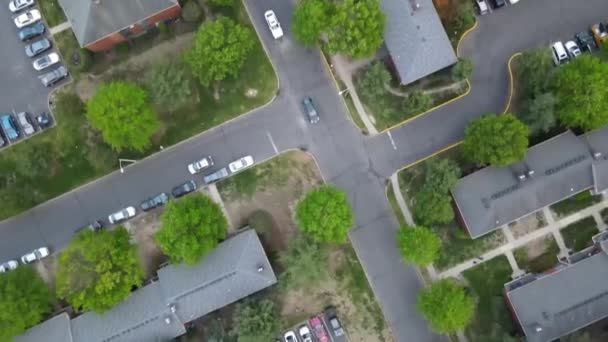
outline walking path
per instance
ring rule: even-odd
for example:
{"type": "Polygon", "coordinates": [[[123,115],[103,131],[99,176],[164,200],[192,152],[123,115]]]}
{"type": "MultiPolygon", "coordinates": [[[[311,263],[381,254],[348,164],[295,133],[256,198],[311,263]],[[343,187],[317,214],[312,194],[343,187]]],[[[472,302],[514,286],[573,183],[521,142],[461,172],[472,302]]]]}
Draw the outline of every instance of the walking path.
{"type": "Polygon", "coordinates": [[[51,35],[54,35],[61,32],[71,28],[71,25],[69,21],[66,21],[62,23],[49,29],[49,31],[51,35]]]}

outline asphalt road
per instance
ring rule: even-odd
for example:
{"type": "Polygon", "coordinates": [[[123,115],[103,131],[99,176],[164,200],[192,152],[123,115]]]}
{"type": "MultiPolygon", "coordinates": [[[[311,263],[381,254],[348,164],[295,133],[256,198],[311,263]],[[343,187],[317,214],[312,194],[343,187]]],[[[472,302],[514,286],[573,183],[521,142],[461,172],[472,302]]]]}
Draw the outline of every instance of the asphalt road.
{"type": "Polygon", "coordinates": [[[116,172],[13,218],[0,223],[0,260],[12,259],[44,244],[57,251],[66,245],[78,228],[129,205],[137,206],[146,197],[165,191],[188,179],[194,179],[200,184],[202,176],[192,177],[186,170],[187,163],[212,154],[217,169],[242,156],[250,154],[259,162],[289,149],[304,147],[314,154],[325,180],[345,190],[357,219],[350,237],[390,328],[398,341],[436,341],[444,339],[431,333],[415,309],[416,296],[422,285],[415,269],[402,263],[395,245],[395,233],[398,226],[384,194],[386,178],[402,166],[426,156],[461,139],[466,123],[484,113],[502,111],[506,100],[508,85],[506,62],[513,52],[567,38],[608,14],[608,3],[603,0],[586,0],[583,8],[577,0],[525,0],[481,18],[479,28],[466,39],[462,48],[462,55],[473,58],[475,65],[471,95],[389,132],[369,138],[363,137],[347,118],[343,104],[317,50],[307,49],[295,43],[290,33],[292,2],[279,0],[246,0],[251,16],[275,67],[280,81],[280,91],[276,99],[268,105],[227,124],[215,128],[127,167],[124,174],[116,172]],[[273,8],[287,35],[280,41],[273,40],[264,22],[263,11],[273,8]],[[304,96],[312,97],[322,118],[319,124],[309,125],[301,109],[300,102],[304,96]]]}

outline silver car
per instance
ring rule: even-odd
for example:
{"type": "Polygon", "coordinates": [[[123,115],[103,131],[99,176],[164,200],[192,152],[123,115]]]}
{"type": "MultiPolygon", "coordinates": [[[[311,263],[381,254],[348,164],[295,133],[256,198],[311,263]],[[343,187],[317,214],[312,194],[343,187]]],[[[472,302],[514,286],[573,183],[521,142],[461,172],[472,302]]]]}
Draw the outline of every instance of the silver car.
{"type": "Polygon", "coordinates": [[[34,59],[33,65],[34,69],[38,71],[45,69],[59,62],[59,56],[57,53],[53,52],[51,53],[46,55],[35,60],[34,59]]]}
{"type": "Polygon", "coordinates": [[[46,38],[44,38],[27,45],[25,48],[26,55],[29,57],[34,57],[47,50],[50,49],[51,45],[50,41],[46,38]]]}
{"type": "Polygon", "coordinates": [[[39,76],[39,78],[43,84],[44,86],[48,87],[53,85],[66,77],[67,77],[68,73],[65,67],[61,66],[45,74],[39,76]]]}
{"type": "Polygon", "coordinates": [[[136,210],[134,207],[130,206],[121,210],[110,215],[109,215],[108,219],[111,224],[115,224],[126,220],[135,216],[136,214],[136,210]]]}
{"type": "Polygon", "coordinates": [[[21,257],[21,262],[24,264],[28,264],[44,258],[50,255],[49,249],[46,247],[41,247],[21,257]]]}
{"type": "Polygon", "coordinates": [[[18,121],[20,125],[23,129],[23,131],[26,135],[30,135],[34,133],[36,131],[30,122],[28,114],[25,112],[21,112],[17,114],[18,121]]]}

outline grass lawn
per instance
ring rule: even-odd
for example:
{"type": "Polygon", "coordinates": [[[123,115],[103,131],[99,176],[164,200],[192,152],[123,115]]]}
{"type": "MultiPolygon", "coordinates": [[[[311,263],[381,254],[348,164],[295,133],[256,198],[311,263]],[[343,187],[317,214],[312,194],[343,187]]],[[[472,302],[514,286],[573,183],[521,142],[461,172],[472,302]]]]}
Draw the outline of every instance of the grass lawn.
{"type": "Polygon", "coordinates": [[[574,251],[579,251],[592,245],[592,236],[597,234],[599,232],[596,221],[590,216],[564,227],[561,231],[566,246],[574,251]]]}
{"type": "Polygon", "coordinates": [[[390,205],[394,212],[398,222],[400,226],[406,225],[405,217],[401,211],[394,192],[393,187],[389,182],[386,188],[386,194],[390,205]]]}
{"type": "Polygon", "coordinates": [[[505,303],[503,295],[504,284],[511,280],[511,276],[512,270],[505,256],[500,256],[495,258],[463,272],[464,277],[468,283],[471,292],[477,299],[476,313],[471,323],[465,331],[466,335],[471,342],[501,341],[508,339],[510,334],[515,331],[512,319],[509,311],[505,303]]]}
{"type": "Polygon", "coordinates": [[[579,211],[602,201],[602,195],[593,195],[588,191],[584,191],[555,204],[550,207],[552,211],[556,213],[560,217],[564,217],[579,211]]]}
{"type": "Polygon", "coordinates": [[[523,246],[515,250],[514,251],[514,256],[520,268],[529,272],[536,273],[542,273],[552,268],[558,263],[557,256],[559,253],[559,248],[553,237],[546,237],[541,247],[537,248],[541,251],[535,251],[535,256],[531,258],[527,246],[523,246]]]}
{"type": "Polygon", "coordinates": [[[62,23],[66,21],[65,15],[63,11],[56,0],[38,0],[38,6],[44,19],[48,25],[49,29],[62,23]]]}

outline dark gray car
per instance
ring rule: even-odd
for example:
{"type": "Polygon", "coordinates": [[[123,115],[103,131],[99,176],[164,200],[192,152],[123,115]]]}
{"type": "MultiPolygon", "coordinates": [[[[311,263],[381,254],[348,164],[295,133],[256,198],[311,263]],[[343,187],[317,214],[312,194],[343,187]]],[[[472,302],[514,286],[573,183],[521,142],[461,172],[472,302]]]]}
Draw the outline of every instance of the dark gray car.
{"type": "Polygon", "coordinates": [[[173,188],[172,193],[173,197],[178,198],[196,190],[197,188],[196,183],[192,180],[191,180],[177,186],[173,188]]]}
{"type": "Polygon", "coordinates": [[[227,168],[223,168],[211,174],[210,174],[203,177],[203,182],[204,180],[205,184],[210,184],[218,181],[228,176],[229,172],[228,172],[227,168]]]}
{"type": "Polygon", "coordinates": [[[302,102],[304,110],[307,116],[310,123],[314,124],[319,122],[320,118],[312,100],[310,97],[305,97],[302,102]]]}
{"type": "Polygon", "coordinates": [[[44,38],[27,45],[25,48],[26,55],[29,57],[34,57],[47,50],[51,48],[51,44],[49,40],[45,38],[44,38]]]}
{"type": "Polygon", "coordinates": [[[39,78],[43,84],[47,87],[51,86],[61,80],[65,78],[68,74],[67,69],[63,66],[61,66],[45,74],[39,76],[39,78]]]}
{"type": "Polygon", "coordinates": [[[145,200],[140,204],[140,208],[144,211],[148,211],[163,205],[167,203],[169,200],[169,196],[165,193],[160,193],[160,194],[145,200]]]}

